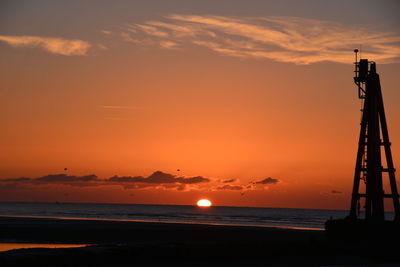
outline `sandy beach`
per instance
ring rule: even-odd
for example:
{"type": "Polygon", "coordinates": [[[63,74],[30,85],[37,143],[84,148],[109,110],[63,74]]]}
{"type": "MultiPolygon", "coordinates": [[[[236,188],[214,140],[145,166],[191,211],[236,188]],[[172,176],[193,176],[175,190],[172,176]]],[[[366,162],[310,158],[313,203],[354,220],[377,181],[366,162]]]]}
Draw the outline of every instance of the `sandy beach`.
{"type": "Polygon", "coordinates": [[[313,239],[323,237],[323,231],[270,227],[236,226],[180,223],[149,222],[114,220],[79,219],[61,218],[17,217],[0,217],[0,240],[11,239],[26,242],[85,243],[92,244],[137,244],[150,242],[154,244],[175,242],[176,243],[205,244],[224,244],[228,243],[245,244],[264,243],[267,238],[270,241],[278,241],[285,237],[289,237],[293,241],[302,241],[305,237],[313,239]]]}
{"type": "Polygon", "coordinates": [[[0,242],[31,243],[87,244],[87,247],[75,248],[34,248],[13,250],[0,253],[0,262],[8,265],[40,262],[41,265],[76,266],[80,264],[84,266],[110,266],[132,264],[139,266],[184,266],[188,264],[199,266],[295,266],[301,265],[306,266],[337,265],[350,264],[354,265],[363,264],[395,264],[400,263],[400,258],[394,248],[392,254],[390,246],[383,244],[374,248],[372,254],[370,244],[363,242],[343,242],[327,240],[323,231],[292,229],[285,229],[268,227],[232,226],[195,224],[142,222],[101,220],[67,219],[8,217],[0,217],[0,242]]]}

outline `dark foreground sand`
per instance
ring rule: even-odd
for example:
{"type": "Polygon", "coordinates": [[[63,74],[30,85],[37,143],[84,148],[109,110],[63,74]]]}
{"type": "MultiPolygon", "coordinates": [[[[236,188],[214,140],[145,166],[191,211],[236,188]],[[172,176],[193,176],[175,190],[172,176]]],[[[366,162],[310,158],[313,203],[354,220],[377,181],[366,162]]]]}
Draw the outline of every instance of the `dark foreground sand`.
{"type": "Polygon", "coordinates": [[[315,266],[384,264],[386,266],[400,266],[400,250],[399,241],[392,242],[377,242],[365,240],[356,242],[327,240],[323,231],[286,229],[259,227],[167,223],[66,219],[0,217],[0,242],[63,243],[91,245],[83,248],[37,249],[21,249],[0,253],[0,266],[22,265],[29,266],[36,264],[43,266],[230,266],[315,266]]]}

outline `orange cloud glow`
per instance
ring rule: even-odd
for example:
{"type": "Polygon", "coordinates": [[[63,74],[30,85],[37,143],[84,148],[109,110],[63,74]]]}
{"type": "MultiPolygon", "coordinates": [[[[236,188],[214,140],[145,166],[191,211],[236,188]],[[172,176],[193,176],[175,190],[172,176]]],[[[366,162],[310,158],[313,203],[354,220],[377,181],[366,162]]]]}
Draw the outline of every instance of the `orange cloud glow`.
{"type": "Polygon", "coordinates": [[[338,23],[295,17],[247,17],[241,18],[221,16],[205,16],[175,15],[166,16],[167,22],[159,21],[149,21],[142,24],[131,25],[127,30],[131,30],[130,38],[135,39],[137,43],[149,44],[149,38],[158,37],[151,43],[158,43],[165,48],[175,47],[179,44],[194,44],[205,47],[218,53],[230,56],[241,57],[266,58],[281,62],[288,62],[298,64],[309,64],[324,61],[347,63],[353,60],[352,55],[346,50],[350,47],[358,47],[363,39],[363,55],[373,58],[383,63],[399,62],[400,56],[400,36],[394,32],[380,32],[369,27],[356,27],[338,23]],[[166,43],[173,44],[166,47],[166,43]],[[146,37],[141,37],[142,33],[146,37]]]}
{"type": "Polygon", "coordinates": [[[62,55],[67,56],[81,56],[85,55],[91,46],[91,44],[85,41],[79,40],[69,40],[61,38],[46,37],[32,36],[0,36],[0,41],[6,42],[8,44],[15,47],[38,47],[50,53],[62,55]]]}

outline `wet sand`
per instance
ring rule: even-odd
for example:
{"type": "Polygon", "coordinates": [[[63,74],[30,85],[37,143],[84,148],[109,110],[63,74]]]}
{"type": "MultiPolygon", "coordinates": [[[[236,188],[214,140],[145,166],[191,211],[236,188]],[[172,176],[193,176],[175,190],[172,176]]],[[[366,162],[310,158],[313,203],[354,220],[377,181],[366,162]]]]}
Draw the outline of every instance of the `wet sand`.
{"type": "Polygon", "coordinates": [[[19,249],[36,248],[67,248],[80,247],[84,247],[87,245],[83,244],[65,244],[47,243],[49,244],[43,243],[0,243],[0,252],[6,251],[19,249]]]}
{"type": "Polygon", "coordinates": [[[40,262],[41,265],[74,266],[81,264],[85,266],[110,266],[132,264],[139,266],[185,266],[189,264],[193,266],[296,266],[300,265],[309,266],[352,264],[395,264],[400,263],[400,257],[397,250],[388,245],[371,246],[368,242],[344,242],[327,240],[324,231],[285,229],[268,227],[232,226],[193,224],[98,220],[64,219],[9,217],[0,217],[0,242],[15,242],[74,244],[91,244],[92,246],[80,248],[36,249],[35,248],[9,251],[0,253],[0,263],[7,263],[8,265],[40,262]]]}

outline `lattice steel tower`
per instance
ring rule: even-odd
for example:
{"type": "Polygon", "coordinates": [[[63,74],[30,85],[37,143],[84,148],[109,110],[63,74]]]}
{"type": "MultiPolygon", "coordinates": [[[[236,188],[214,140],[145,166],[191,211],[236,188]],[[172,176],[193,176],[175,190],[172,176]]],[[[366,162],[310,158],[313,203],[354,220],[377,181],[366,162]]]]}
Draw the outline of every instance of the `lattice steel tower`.
{"type": "Polygon", "coordinates": [[[392,198],[395,215],[395,220],[400,221],[400,211],[399,196],[397,188],[394,168],[386,120],[379,76],[376,72],[376,63],[365,59],[357,60],[358,50],[356,49],[355,75],[354,81],[358,88],[359,97],[362,101],[362,116],[355,170],[350,212],[349,219],[356,219],[360,216],[361,198],[365,198],[365,219],[368,221],[385,221],[384,198],[392,198]],[[388,174],[391,193],[384,192],[383,177],[384,172],[388,174]],[[381,150],[382,146],[386,161],[386,167],[382,167],[382,155],[381,150]],[[365,183],[365,192],[360,192],[360,182],[365,183]]]}

